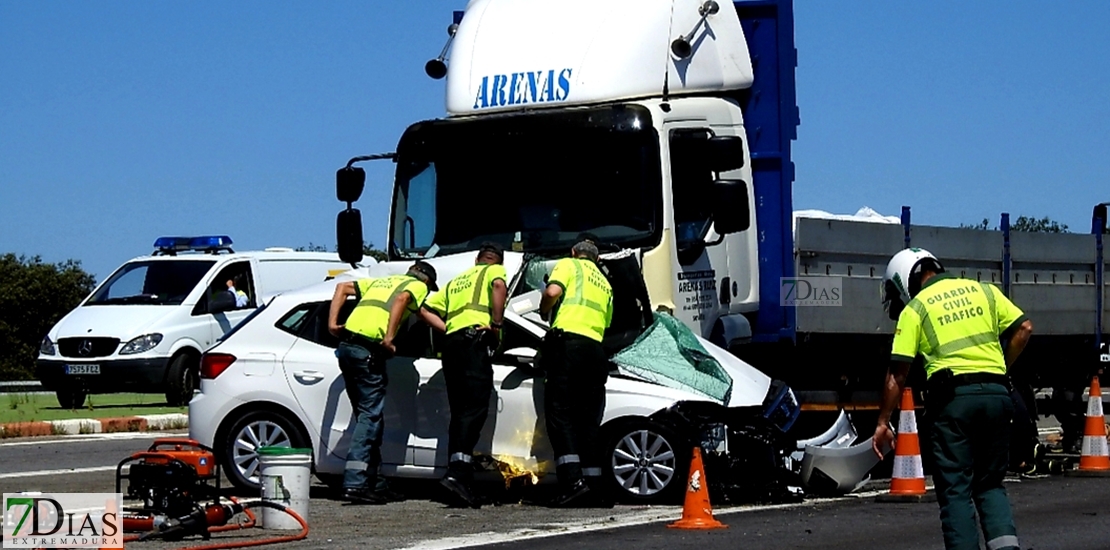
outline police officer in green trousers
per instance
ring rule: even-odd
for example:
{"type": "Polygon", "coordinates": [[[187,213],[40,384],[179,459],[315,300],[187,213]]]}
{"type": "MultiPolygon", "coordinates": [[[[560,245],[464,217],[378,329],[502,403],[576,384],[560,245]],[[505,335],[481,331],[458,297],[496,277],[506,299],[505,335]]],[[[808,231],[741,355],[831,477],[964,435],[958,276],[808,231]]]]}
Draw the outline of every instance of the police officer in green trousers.
{"type": "Polygon", "coordinates": [[[930,252],[912,247],[892,256],[884,280],[884,302],[892,319],[897,319],[890,367],[884,386],[881,409],[873,440],[875,451],[882,458],[882,449],[894,441],[888,422],[903,390],[912,363],[918,355],[923,355],[927,379],[926,408],[934,423],[930,445],[935,461],[934,479],[946,549],[979,549],[980,524],[988,550],[1019,549],[1008,497],[1002,483],[1007,469],[1011,424],[1014,412],[1007,371],[1023,350],[1032,333],[1032,324],[996,286],[950,275],[930,252]]]}
{"type": "Polygon", "coordinates": [[[436,290],[436,272],[431,265],[418,260],[404,275],[341,282],[337,284],[329,310],[328,330],[341,340],[336,355],[356,421],[349,448],[344,476],[342,499],[357,504],[382,504],[404,498],[389,489],[379,472],[384,425],[383,411],[387,380],[385,361],[396,352],[393,341],[401,324],[410,314],[419,310],[430,290],[436,290]],[[351,296],[355,297],[357,304],[343,325],[338,324],[340,310],[351,296]]]}
{"type": "Polygon", "coordinates": [[[479,508],[482,502],[472,490],[473,453],[488,415],[493,382],[492,356],[500,341],[500,333],[507,296],[507,275],[503,263],[503,248],[496,243],[486,242],[481,245],[474,266],[453,279],[424,303],[424,312],[432,311],[424,317],[435,328],[446,333],[443,345],[442,365],[451,414],[448,431],[448,471],[440,483],[470,507],[479,508]],[[444,321],[434,322],[435,315],[442,317],[444,321]]]}
{"type": "Polygon", "coordinates": [[[545,337],[541,350],[540,364],[546,373],[544,403],[547,431],[554,453],[561,492],[551,503],[555,506],[578,505],[587,501],[586,495],[593,490],[596,504],[611,505],[598,482],[602,475],[598,436],[605,404],[605,388],[609,367],[608,359],[602,346],[603,336],[612,319],[612,287],[596,264],[599,252],[594,243],[584,240],[572,246],[571,257],[557,262],[549,278],[541,303],[541,313],[552,316],[551,329],[545,337]]]}

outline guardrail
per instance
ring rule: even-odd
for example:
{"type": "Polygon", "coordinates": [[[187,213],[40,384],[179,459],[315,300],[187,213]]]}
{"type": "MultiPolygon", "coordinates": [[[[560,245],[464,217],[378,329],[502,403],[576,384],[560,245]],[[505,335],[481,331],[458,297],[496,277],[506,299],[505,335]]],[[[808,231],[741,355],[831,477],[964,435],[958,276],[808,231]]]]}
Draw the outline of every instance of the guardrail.
{"type": "Polygon", "coordinates": [[[31,380],[29,381],[10,381],[0,382],[0,393],[14,393],[27,392],[44,391],[41,382],[36,380],[31,380]]]}

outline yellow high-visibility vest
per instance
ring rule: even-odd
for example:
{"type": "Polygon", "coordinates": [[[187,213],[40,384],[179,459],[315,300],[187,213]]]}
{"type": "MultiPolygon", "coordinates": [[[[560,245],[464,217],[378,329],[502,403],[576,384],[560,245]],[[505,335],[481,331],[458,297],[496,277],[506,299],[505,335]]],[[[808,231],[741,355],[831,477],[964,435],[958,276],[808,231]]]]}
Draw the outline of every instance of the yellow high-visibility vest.
{"type": "Polygon", "coordinates": [[[611,321],[612,313],[612,289],[607,279],[592,261],[573,258],[565,258],[557,262],[548,280],[548,284],[557,284],[564,291],[554,311],[553,328],[587,337],[600,342],[611,321]]]}
{"type": "Polygon", "coordinates": [[[402,293],[408,292],[412,297],[403,314],[401,321],[421,307],[429,291],[425,283],[409,275],[397,275],[380,278],[361,279],[356,282],[359,293],[359,302],[346,321],[345,326],[347,330],[378,342],[384,339],[388,327],[389,315],[394,299],[402,293]]]}
{"type": "Polygon", "coordinates": [[[426,306],[445,318],[446,333],[450,334],[468,327],[489,325],[492,320],[492,292],[494,280],[507,280],[507,272],[502,264],[478,264],[453,279],[443,288],[428,299],[426,306]]]}

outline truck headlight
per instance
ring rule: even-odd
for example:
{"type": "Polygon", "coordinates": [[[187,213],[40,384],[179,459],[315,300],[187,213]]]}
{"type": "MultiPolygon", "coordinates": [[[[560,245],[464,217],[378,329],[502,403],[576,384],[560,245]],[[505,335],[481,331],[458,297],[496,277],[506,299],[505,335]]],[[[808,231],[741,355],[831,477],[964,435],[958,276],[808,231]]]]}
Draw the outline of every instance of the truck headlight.
{"type": "Polygon", "coordinates": [[[52,356],[56,354],[55,346],[51,339],[46,335],[41,343],[39,352],[42,355],[52,356]]]}
{"type": "Polygon", "coordinates": [[[118,353],[121,355],[135,354],[145,352],[157,346],[162,340],[163,336],[157,333],[153,333],[137,337],[128,342],[118,353]]]}

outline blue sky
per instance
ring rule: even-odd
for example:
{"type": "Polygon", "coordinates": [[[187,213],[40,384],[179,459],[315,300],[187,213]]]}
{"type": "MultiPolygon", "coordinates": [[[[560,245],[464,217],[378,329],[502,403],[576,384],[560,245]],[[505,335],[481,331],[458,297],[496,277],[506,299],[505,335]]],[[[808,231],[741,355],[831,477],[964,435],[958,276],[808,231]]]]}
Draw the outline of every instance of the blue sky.
{"type": "MultiPolygon", "coordinates": [[[[464,8],[465,0],[422,0],[418,2],[32,2],[0,0],[0,251],[42,256],[47,262],[75,258],[100,279],[129,257],[146,254],[158,235],[229,234],[240,249],[334,243],[334,217],[342,205],[334,197],[334,172],[352,156],[393,150],[400,134],[409,123],[443,115],[443,82],[426,78],[422,65],[442,49],[452,10],[464,8]]],[[[903,204],[913,206],[915,223],[958,226],[1009,211],[1012,215],[1049,216],[1079,231],[1088,231],[1092,204],[1110,199],[1110,101],[1110,2],[1088,0],[1050,4],[1029,1],[909,2],[798,0],[796,8],[798,102],[802,121],[795,144],[795,207],[850,213],[865,205],[895,216],[903,204]]],[[[383,243],[393,164],[368,164],[368,187],[361,202],[368,241],[383,243]]]]}

